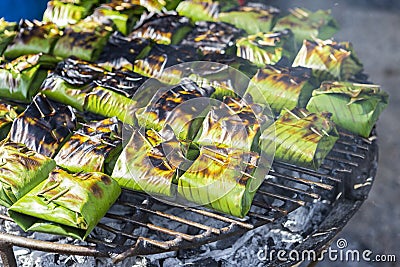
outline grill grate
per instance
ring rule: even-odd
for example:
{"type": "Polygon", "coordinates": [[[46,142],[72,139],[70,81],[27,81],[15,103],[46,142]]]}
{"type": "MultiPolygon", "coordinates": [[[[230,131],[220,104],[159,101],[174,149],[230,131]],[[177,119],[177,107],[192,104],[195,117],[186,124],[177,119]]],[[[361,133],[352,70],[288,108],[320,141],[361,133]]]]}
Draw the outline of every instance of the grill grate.
{"type": "MultiPolygon", "coordinates": [[[[235,235],[239,235],[259,226],[274,222],[299,207],[311,202],[325,199],[333,201],[344,191],[345,182],[359,166],[372,158],[371,154],[377,151],[370,149],[375,137],[366,140],[341,131],[339,140],[318,171],[303,168],[280,162],[274,162],[268,177],[258,191],[256,195],[251,209],[247,217],[243,219],[217,213],[204,208],[181,207],[162,203],[144,194],[124,190],[121,196],[117,202],[101,221],[87,240],[87,246],[70,245],[55,243],[0,233],[0,242],[39,250],[70,254],[93,256],[112,257],[115,263],[121,261],[128,257],[136,255],[145,255],[195,247],[235,235]]],[[[6,215],[0,215],[0,219],[7,221],[13,221],[6,215]]]]}

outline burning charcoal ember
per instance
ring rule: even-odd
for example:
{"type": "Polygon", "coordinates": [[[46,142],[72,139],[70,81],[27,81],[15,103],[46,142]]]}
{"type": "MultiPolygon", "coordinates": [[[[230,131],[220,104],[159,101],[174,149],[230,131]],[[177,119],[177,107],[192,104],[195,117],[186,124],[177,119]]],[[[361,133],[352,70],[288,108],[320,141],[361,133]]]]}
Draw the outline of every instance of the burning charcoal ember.
{"type": "Polygon", "coordinates": [[[180,151],[180,144],[177,140],[170,127],[167,131],[164,131],[164,136],[160,135],[153,130],[149,130],[143,134],[139,130],[135,130],[132,135],[130,140],[117,160],[112,176],[122,187],[138,191],[144,191],[148,193],[165,196],[173,196],[174,192],[172,189],[173,180],[177,179],[179,165],[186,160],[180,151]]]}
{"type": "Polygon", "coordinates": [[[267,102],[274,113],[279,115],[285,108],[290,110],[296,107],[300,107],[304,108],[307,104],[315,87],[311,78],[311,70],[306,68],[298,67],[294,68],[290,68],[275,66],[269,66],[269,65],[264,68],[259,70],[255,76],[251,80],[250,85],[246,92],[246,94],[250,95],[255,103],[263,104],[267,102]]]}
{"type": "Polygon", "coordinates": [[[159,90],[147,106],[138,110],[136,114],[139,126],[149,129],[153,129],[162,132],[168,124],[172,128],[175,134],[180,141],[188,141],[192,140],[200,128],[204,117],[210,104],[209,98],[213,92],[214,88],[201,88],[195,83],[189,80],[183,80],[182,83],[174,87],[166,87],[159,90]]]}
{"type": "Polygon", "coordinates": [[[331,38],[339,29],[339,27],[335,19],[330,15],[330,11],[321,10],[314,12],[308,10],[303,8],[294,8],[296,9],[290,10],[291,14],[279,19],[273,29],[279,31],[279,30],[290,29],[294,34],[296,42],[300,44],[305,40],[313,40],[314,38],[327,39],[331,38]]]}
{"type": "Polygon", "coordinates": [[[22,56],[10,62],[5,62],[0,65],[0,97],[18,102],[29,103],[37,92],[41,84],[46,77],[47,73],[46,68],[55,66],[57,60],[53,57],[40,54],[30,55],[22,56]]]}
{"type": "Polygon", "coordinates": [[[35,152],[31,150],[24,145],[10,142],[2,142],[0,146],[1,165],[0,170],[0,204],[9,207],[19,199],[48,177],[48,174],[56,167],[56,163],[51,159],[35,152]]]}
{"type": "Polygon", "coordinates": [[[38,153],[51,157],[55,156],[56,153],[60,147],[68,138],[76,127],[77,121],[74,113],[71,107],[49,101],[44,95],[38,94],[33,100],[26,110],[15,119],[12,125],[9,136],[10,141],[24,144],[29,148],[38,153]]]}
{"type": "Polygon", "coordinates": [[[237,52],[237,56],[244,58],[255,64],[259,67],[264,67],[268,64],[275,64],[279,62],[285,55],[289,60],[294,58],[296,53],[291,31],[283,31],[281,32],[259,33],[238,39],[236,42],[237,52]]]}
{"type": "Polygon", "coordinates": [[[330,119],[331,113],[311,113],[304,109],[296,109],[283,111],[284,112],[273,125],[269,127],[261,134],[260,141],[260,148],[263,150],[270,150],[271,146],[275,147],[275,160],[286,162],[294,165],[318,169],[327,155],[333,147],[339,136],[334,124],[330,119]]]}
{"type": "Polygon", "coordinates": [[[7,135],[10,129],[12,123],[17,116],[16,108],[4,103],[0,102],[0,140],[3,140],[7,135]]]}
{"type": "Polygon", "coordinates": [[[121,128],[122,126],[114,116],[113,118],[107,119],[101,121],[84,124],[82,128],[75,132],[67,142],[62,147],[55,158],[55,160],[59,166],[71,172],[78,172],[82,171],[87,172],[102,172],[110,174],[117,157],[122,148],[121,128]]]}
{"type": "Polygon", "coordinates": [[[35,54],[42,53],[47,54],[51,54],[53,48],[55,43],[60,37],[63,34],[58,29],[56,25],[52,23],[47,23],[36,21],[36,20],[32,22],[27,20],[22,20],[19,26],[19,31],[15,38],[8,46],[4,53],[5,57],[13,59],[23,55],[35,54]]]}
{"type": "Polygon", "coordinates": [[[372,129],[381,113],[386,107],[388,103],[388,95],[380,89],[380,86],[368,84],[357,84],[346,82],[324,82],[319,89],[315,90],[311,99],[306,108],[312,112],[328,112],[332,113],[332,120],[339,126],[351,132],[365,137],[369,137],[372,129]]]}
{"type": "Polygon", "coordinates": [[[17,26],[18,25],[14,22],[8,22],[3,19],[5,18],[0,18],[0,56],[2,55],[7,46],[14,38],[17,34],[16,30],[17,26]]]}
{"type": "Polygon", "coordinates": [[[163,45],[155,45],[151,50],[148,56],[142,59],[135,60],[134,70],[135,72],[147,77],[155,78],[166,84],[177,84],[186,76],[187,72],[184,67],[182,70],[179,66],[168,69],[169,67],[186,62],[195,61],[199,59],[196,49],[190,46],[184,45],[175,46],[173,45],[169,46],[163,45]]]}
{"type": "Polygon", "coordinates": [[[63,36],[59,39],[54,48],[53,54],[60,57],[65,58],[72,56],[88,61],[96,61],[104,47],[107,43],[108,39],[112,32],[112,27],[103,25],[93,20],[83,20],[75,24],[65,28],[63,36]]]}
{"type": "Polygon", "coordinates": [[[178,180],[178,193],[186,199],[195,203],[209,207],[221,212],[239,217],[243,217],[248,213],[256,190],[252,191],[248,190],[253,179],[252,175],[256,168],[258,159],[258,154],[253,152],[244,152],[240,150],[233,150],[202,147],[199,156],[187,170],[178,180]]]}
{"type": "Polygon", "coordinates": [[[194,30],[189,33],[182,41],[182,44],[192,46],[199,49],[203,54],[214,53],[224,54],[226,53],[230,54],[234,54],[234,46],[236,39],[244,35],[244,31],[236,28],[229,24],[221,22],[213,22],[199,21],[201,22],[196,22],[194,30]]]}
{"type": "Polygon", "coordinates": [[[196,22],[199,21],[216,21],[218,17],[219,10],[219,6],[218,2],[215,2],[211,0],[193,0],[189,1],[187,0],[179,3],[176,9],[179,15],[187,17],[196,22]]]}
{"type": "Polygon", "coordinates": [[[332,79],[348,80],[355,75],[359,74],[363,70],[363,66],[355,53],[351,44],[347,42],[336,43],[330,40],[322,41],[317,39],[317,42],[309,41],[304,41],[303,45],[295,59],[293,65],[293,67],[301,66],[313,69],[313,75],[322,82],[322,81],[332,79]]]}
{"type": "Polygon", "coordinates": [[[218,16],[218,20],[227,23],[231,24],[240,29],[245,30],[249,34],[257,34],[261,32],[270,32],[277,16],[280,12],[280,10],[274,7],[269,6],[259,3],[251,3],[247,5],[235,8],[226,12],[221,12],[218,16]]]}
{"type": "Polygon", "coordinates": [[[9,214],[20,227],[25,231],[36,231],[69,236],[83,240],[85,239],[119,196],[121,192],[119,185],[115,181],[105,174],[93,172],[73,174],[70,174],[60,169],[57,169],[50,173],[49,177],[20,199],[9,208],[9,214]]]}
{"type": "Polygon", "coordinates": [[[253,104],[248,104],[243,100],[230,97],[226,97],[220,107],[213,107],[204,120],[195,142],[202,146],[216,146],[222,148],[234,148],[246,151],[250,151],[257,142],[261,123],[267,119],[262,116],[263,109],[261,106],[253,104]]]}

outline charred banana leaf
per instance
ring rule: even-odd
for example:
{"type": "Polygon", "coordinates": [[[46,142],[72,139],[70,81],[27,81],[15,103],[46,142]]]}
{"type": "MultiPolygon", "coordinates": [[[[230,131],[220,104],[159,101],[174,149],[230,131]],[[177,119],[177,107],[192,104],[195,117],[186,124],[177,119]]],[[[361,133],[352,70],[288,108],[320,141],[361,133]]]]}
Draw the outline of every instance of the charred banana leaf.
{"type": "Polygon", "coordinates": [[[190,23],[188,18],[179,16],[175,14],[155,14],[149,18],[144,21],[142,25],[134,30],[134,31],[128,35],[133,38],[143,38],[153,40],[155,43],[167,45],[175,45],[179,43],[186,35],[191,29],[190,23]]]}
{"type": "Polygon", "coordinates": [[[55,161],[43,155],[37,153],[31,150],[24,145],[10,142],[3,142],[0,146],[0,156],[1,160],[0,175],[0,204],[4,206],[9,207],[27,193],[48,177],[49,173],[56,167],[55,161]]]}
{"type": "Polygon", "coordinates": [[[77,123],[75,115],[71,107],[48,100],[44,95],[38,94],[33,100],[26,110],[15,119],[12,125],[9,136],[10,141],[24,144],[29,148],[36,152],[49,157],[53,157],[75,128],[77,123]]]}
{"type": "MultiPolygon", "coordinates": [[[[71,2],[54,0],[56,1],[49,1],[47,5],[47,9],[45,11],[43,15],[43,22],[52,22],[60,27],[64,27],[78,22],[82,19],[88,14],[90,9],[91,5],[94,1],[85,1],[90,7],[78,5],[71,2]]],[[[98,2],[97,0],[94,2],[98,2]]]]}
{"type": "Polygon", "coordinates": [[[196,22],[194,30],[189,33],[182,41],[182,44],[192,46],[199,49],[204,54],[212,53],[227,54],[234,54],[235,47],[234,46],[236,39],[244,35],[244,31],[236,28],[229,24],[221,22],[213,22],[199,21],[201,22],[196,22]]]}
{"type": "Polygon", "coordinates": [[[285,108],[290,110],[296,107],[305,107],[311,97],[312,91],[316,88],[313,84],[311,77],[312,76],[311,69],[303,68],[302,67],[290,68],[275,66],[271,66],[267,65],[264,69],[260,69],[252,79],[249,87],[246,92],[247,95],[250,95],[255,103],[263,104],[267,102],[272,110],[278,116],[285,108]]]}
{"type": "Polygon", "coordinates": [[[83,20],[78,23],[65,28],[63,36],[59,39],[54,48],[54,55],[64,58],[72,56],[88,61],[93,61],[97,60],[107,42],[112,31],[112,27],[103,25],[93,20],[83,20]]]}
{"type": "MultiPolygon", "coordinates": [[[[168,2],[175,1],[173,0],[124,0],[124,1],[135,5],[139,5],[144,7],[150,12],[155,13],[159,13],[163,10],[167,3],[168,2]]],[[[114,1],[116,0],[112,0],[114,1]]]]}
{"type": "Polygon", "coordinates": [[[332,113],[332,120],[339,126],[363,137],[369,137],[372,129],[382,111],[385,109],[388,104],[388,96],[378,85],[364,84],[357,84],[346,82],[324,82],[321,87],[313,92],[313,96],[307,106],[307,109],[313,112],[328,112],[332,113]]]}
{"type": "Polygon", "coordinates": [[[3,140],[7,135],[10,129],[12,123],[17,116],[16,108],[13,107],[7,104],[0,102],[0,140],[3,140]]]}
{"type": "Polygon", "coordinates": [[[13,205],[9,210],[9,214],[20,227],[26,231],[36,231],[73,237],[82,240],[86,238],[111,206],[117,199],[121,192],[119,185],[115,181],[105,174],[93,172],[85,173],[71,174],[59,169],[57,169],[50,173],[49,177],[37,186],[13,205]]]}
{"type": "Polygon", "coordinates": [[[82,171],[87,172],[102,172],[110,174],[118,154],[122,148],[121,128],[122,124],[114,117],[97,122],[93,122],[83,125],[83,127],[74,133],[68,141],[62,147],[55,158],[55,160],[59,166],[71,172],[78,172],[82,171]]]}
{"type": "Polygon", "coordinates": [[[258,158],[258,154],[253,152],[245,152],[238,150],[231,150],[202,147],[200,151],[200,155],[183,175],[178,179],[178,193],[183,197],[188,200],[198,204],[207,206],[224,213],[239,217],[245,217],[249,210],[256,191],[249,190],[251,184],[254,179],[252,175],[256,169],[258,158]]]}
{"type": "Polygon", "coordinates": [[[192,0],[190,1],[184,1],[180,2],[176,9],[179,15],[187,17],[196,22],[199,21],[216,21],[218,17],[219,10],[219,6],[218,2],[215,2],[211,0],[192,0]]]}
{"type": "Polygon", "coordinates": [[[259,3],[251,3],[246,6],[241,6],[227,12],[221,12],[218,17],[219,21],[231,24],[239,28],[245,30],[249,34],[257,34],[261,32],[270,32],[277,16],[280,12],[280,10],[276,8],[259,3]]]}
{"type": "Polygon", "coordinates": [[[299,66],[306,67],[313,69],[314,76],[322,82],[323,81],[333,79],[347,80],[356,75],[362,72],[363,68],[362,64],[353,50],[351,43],[345,42],[337,43],[330,40],[323,41],[319,40],[317,42],[309,41],[304,41],[303,45],[295,59],[293,65],[293,67],[299,66]]]}
{"type": "Polygon", "coordinates": [[[235,55],[231,55],[215,53],[209,53],[202,58],[203,61],[217,62],[221,64],[227,65],[239,71],[244,74],[248,77],[250,78],[254,76],[258,70],[257,66],[256,66],[249,61],[240,57],[238,57],[235,55]]]}
{"type": "Polygon", "coordinates": [[[339,29],[338,23],[336,21],[331,15],[331,11],[320,10],[313,12],[303,8],[296,8],[291,10],[290,9],[291,14],[279,19],[275,25],[274,30],[281,30],[290,29],[294,34],[296,42],[300,45],[305,40],[312,40],[316,38],[324,39],[328,39],[332,37],[339,29]]]}
{"type": "Polygon", "coordinates": [[[148,193],[172,197],[174,193],[172,186],[173,181],[177,178],[179,166],[185,159],[180,150],[180,145],[170,128],[167,128],[162,137],[153,130],[149,130],[145,133],[141,133],[139,130],[135,130],[132,135],[130,140],[119,157],[114,168],[112,176],[122,187],[133,190],[140,191],[144,191],[148,193]]]}
{"type": "Polygon", "coordinates": [[[1,56],[9,43],[14,39],[17,34],[16,30],[17,26],[15,22],[8,22],[3,19],[5,18],[0,18],[0,56],[1,56]]]}
{"type": "Polygon", "coordinates": [[[330,152],[338,138],[338,133],[334,124],[330,119],[331,113],[311,113],[304,109],[296,109],[290,110],[286,110],[271,127],[269,127],[261,134],[260,141],[260,148],[265,151],[271,151],[271,147],[275,147],[275,160],[286,162],[294,165],[318,169],[326,156],[330,152]]]}
{"type": "Polygon", "coordinates": [[[22,20],[19,26],[19,31],[17,35],[14,39],[8,46],[4,53],[5,57],[13,59],[23,55],[35,54],[42,53],[47,54],[51,54],[53,48],[55,43],[60,37],[62,33],[58,29],[56,25],[52,23],[45,23],[37,21],[36,20],[32,22],[27,20],[22,20]]]}

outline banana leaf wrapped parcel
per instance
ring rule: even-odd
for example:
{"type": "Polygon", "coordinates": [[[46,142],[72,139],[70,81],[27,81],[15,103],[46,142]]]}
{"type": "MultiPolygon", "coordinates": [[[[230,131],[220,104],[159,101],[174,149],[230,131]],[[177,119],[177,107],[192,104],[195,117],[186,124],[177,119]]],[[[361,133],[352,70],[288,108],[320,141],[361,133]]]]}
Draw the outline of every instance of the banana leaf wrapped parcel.
{"type": "Polygon", "coordinates": [[[98,0],[80,1],[63,1],[56,0],[52,1],[49,1],[43,15],[43,22],[52,22],[60,27],[64,27],[71,24],[75,24],[88,15],[90,10],[95,3],[99,2],[98,0]]]}
{"type": "Polygon", "coordinates": [[[70,174],[60,169],[57,169],[50,173],[49,177],[20,199],[9,208],[8,213],[19,226],[25,231],[36,231],[73,237],[83,240],[87,237],[119,196],[121,192],[119,185],[115,181],[105,174],[96,172],[70,174]]]}
{"type": "Polygon", "coordinates": [[[313,92],[313,95],[306,108],[312,112],[328,112],[332,113],[332,119],[338,126],[364,137],[369,137],[372,129],[382,111],[385,109],[388,104],[388,95],[380,89],[380,86],[368,84],[358,84],[347,82],[327,82],[322,83],[321,87],[313,92]]]}
{"type": "Polygon", "coordinates": [[[193,22],[202,21],[216,21],[218,17],[219,11],[219,6],[218,2],[210,0],[187,0],[179,3],[176,9],[180,16],[184,16],[190,18],[193,22]]]}
{"type": "Polygon", "coordinates": [[[1,160],[0,173],[0,204],[4,206],[9,207],[27,193],[48,177],[48,174],[56,167],[56,163],[52,159],[37,153],[31,150],[22,144],[4,141],[0,145],[0,156],[1,160]]]}
{"type": "Polygon", "coordinates": [[[8,134],[9,131],[12,123],[17,116],[16,108],[13,107],[8,104],[0,102],[0,141],[4,139],[8,134]]]}
{"type": "Polygon", "coordinates": [[[296,109],[283,111],[281,115],[272,126],[266,129],[260,136],[260,149],[266,151],[271,150],[271,146],[275,148],[275,160],[289,163],[294,165],[318,169],[327,155],[333,147],[339,136],[334,123],[330,119],[331,113],[311,113],[305,109],[296,109]]]}
{"type": "Polygon", "coordinates": [[[8,22],[3,19],[5,18],[0,18],[0,56],[1,56],[8,45],[14,38],[17,34],[16,30],[17,26],[18,25],[14,22],[8,22]]]}

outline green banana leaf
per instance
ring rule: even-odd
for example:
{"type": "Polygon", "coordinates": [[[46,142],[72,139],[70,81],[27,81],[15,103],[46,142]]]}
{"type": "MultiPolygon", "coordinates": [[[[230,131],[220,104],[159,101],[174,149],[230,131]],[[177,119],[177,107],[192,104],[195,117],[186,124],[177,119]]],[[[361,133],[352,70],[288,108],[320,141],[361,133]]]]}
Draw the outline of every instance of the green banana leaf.
{"type": "Polygon", "coordinates": [[[40,54],[30,55],[22,56],[10,62],[6,62],[0,65],[0,97],[18,102],[29,103],[37,92],[41,84],[46,77],[47,73],[44,68],[50,67],[54,67],[58,60],[53,57],[40,54]]]}
{"type": "Polygon", "coordinates": [[[306,108],[312,112],[328,112],[332,113],[332,119],[338,126],[364,137],[369,137],[372,129],[382,111],[385,109],[388,104],[388,94],[381,90],[378,85],[364,84],[357,84],[346,82],[324,82],[319,89],[315,90],[312,97],[306,108]]]}
{"type": "Polygon", "coordinates": [[[4,53],[4,57],[14,59],[23,55],[35,54],[42,53],[47,54],[51,54],[55,43],[60,37],[62,34],[56,25],[52,23],[47,23],[36,21],[36,20],[32,22],[27,20],[23,20],[20,24],[18,33],[11,43],[8,46],[4,53]]]}
{"type": "Polygon", "coordinates": [[[205,55],[209,53],[230,54],[235,54],[235,48],[234,46],[236,39],[244,35],[244,31],[233,26],[229,24],[221,22],[214,22],[200,21],[195,23],[195,28],[182,40],[181,44],[185,45],[192,46],[198,49],[205,55]]]}
{"type": "Polygon", "coordinates": [[[218,2],[215,2],[211,0],[189,0],[180,2],[176,9],[180,16],[184,16],[190,18],[193,22],[202,21],[216,21],[218,16],[219,10],[219,6],[218,2]]]}
{"type": "Polygon", "coordinates": [[[165,87],[157,91],[157,92],[147,106],[137,110],[136,115],[139,126],[148,129],[153,129],[158,132],[163,130],[168,125],[172,128],[179,141],[191,141],[195,137],[210,106],[209,96],[213,93],[214,88],[200,88],[197,84],[190,80],[184,79],[179,85],[172,87],[165,87]]]}
{"type": "Polygon", "coordinates": [[[264,67],[268,64],[274,65],[278,62],[285,56],[290,60],[294,58],[296,52],[292,34],[290,31],[283,31],[279,32],[259,33],[241,38],[236,41],[237,52],[237,56],[241,57],[250,61],[255,64],[259,67],[264,67]]]}
{"type": "Polygon", "coordinates": [[[5,32],[3,31],[7,31],[6,30],[11,32],[16,30],[17,28],[17,23],[15,22],[11,22],[5,21],[5,19],[4,18],[0,18],[0,33],[5,32]]]}
{"type": "Polygon", "coordinates": [[[304,40],[312,40],[316,38],[324,39],[328,39],[332,37],[339,29],[338,23],[336,21],[331,15],[330,10],[319,10],[315,12],[312,12],[304,8],[297,8],[290,10],[291,14],[288,15],[279,19],[273,29],[278,31],[288,29],[290,29],[294,34],[297,45],[301,45],[304,40]]]}
{"type": "Polygon", "coordinates": [[[317,87],[313,85],[311,70],[306,68],[299,67],[291,68],[267,65],[265,68],[259,70],[255,76],[251,79],[250,84],[246,92],[246,95],[250,95],[255,103],[263,104],[267,102],[272,110],[278,116],[285,108],[290,110],[296,107],[305,107],[311,97],[312,91],[317,87]]]}
{"type": "Polygon", "coordinates": [[[139,130],[134,131],[128,143],[122,152],[117,161],[113,171],[112,176],[122,187],[133,190],[140,191],[144,191],[150,194],[154,194],[162,196],[174,196],[174,191],[172,185],[173,181],[177,178],[178,173],[178,169],[185,159],[180,150],[180,144],[171,130],[168,126],[163,135],[157,133],[153,130],[149,130],[143,133],[139,130]]]}
{"type": "Polygon", "coordinates": [[[265,33],[270,32],[277,16],[280,12],[280,10],[276,8],[262,4],[252,4],[245,6],[238,7],[232,10],[225,12],[221,12],[218,16],[218,20],[227,23],[231,24],[238,28],[245,30],[249,34],[257,34],[261,32],[265,33]]]}
{"type": "Polygon", "coordinates": [[[100,24],[100,23],[90,19],[88,20],[83,20],[73,25],[71,25],[65,28],[63,36],[59,39],[54,48],[53,54],[62,58],[66,58],[72,56],[74,56],[80,59],[88,61],[96,61],[107,42],[109,37],[113,31],[112,27],[100,24]]]}
{"type": "MultiPolygon", "coordinates": [[[[84,6],[76,5],[73,3],[67,3],[64,1],[60,1],[54,0],[56,1],[50,1],[47,3],[47,7],[43,15],[43,22],[51,22],[55,24],[60,27],[65,27],[69,25],[75,24],[85,17],[89,13],[89,8],[84,6]]],[[[91,3],[94,1],[81,1],[84,2],[91,3]]]]}
{"type": "Polygon", "coordinates": [[[318,169],[329,152],[330,152],[339,136],[334,123],[330,119],[331,113],[311,113],[304,109],[296,109],[283,111],[282,114],[274,124],[263,132],[260,137],[260,148],[265,151],[271,151],[271,146],[275,148],[275,160],[286,162],[294,165],[318,169]]]}
{"type": "Polygon", "coordinates": [[[134,38],[142,38],[149,39],[159,44],[170,45],[175,45],[179,43],[186,35],[192,29],[189,22],[188,18],[179,16],[175,14],[155,14],[144,21],[140,23],[141,25],[129,34],[129,37],[134,38]]]}
{"type": "Polygon", "coordinates": [[[5,18],[0,18],[0,56],[1,56],[8,45],[14,38],[17,34],[16,30],[17,26],[18,25],[14,22],[8,22],[3,19],[5,18]]]}
{"type": "Polygon", "coordinates": [[[56,167],[56,163],[51,159],[43,155],[37,153],[31,150],[24,145],[5,141],[0,144],[0,156],[1,160],[0,173],[0,204],[4,206],[9,207],[48,177],[49,173],[56,167]]]}
{"type": "Polygon", "coordinates": [[[118,155],[122,149],[121,129],[122,125],[115,117],[100,121],[84,124],[82,128],[75,132],[67,142],[62,147],[54,159],[57,163],[57,165],[71,172],[78,172],[82,171],[87,172],[101,172],[111,174],[113,166],[118,155]]]}
{"type": "Polygon", "coordinates": [[[119,196],[121,192],[119,185],[115,181],[105,174],[101,173],[83,173],[71,174],[59,169],[57,169],[50,173],[49,177],[20,199],[9,208],[8,212],[11,218],[25,231],[36,231],[69,236],[83,240],[87,237],[119,196]]]}
{"type": "Polygon", "coordinates": [[[9,105],[5,103],[0,102],[0,141],[4,139],[7,136],[10,129],[12,123],[17,116],[16,108],[9,105]]]}
{"type": "Polygon", "coordinates": [[[331,79],[347,80],[357,74],[361,73],[363,69],[363,66],[354,52],[351,43],[345,42],[337,43],[331,40],[322,41],[318,39],[316,42],[310,41],[304,41],[303,45],[295,59],[293,65],[293,67],[301,66],[313,69],[313,75],[321,82],[331,79]]]}
{"type": "Polygon", "coordinates": [[[78,6],[82,6],[87,9],[89,10],[94,6],[98,4],[100,3],[98,2],[105,2],[102,0],[59,0],[64,3],[78,5],[78,6]]]}
{"type": "Polygon", "coordinates": [[[256,191],[249,190],[250,185],[254,180],[252,175],[257,165],[258,158],[258,154],[253,152],[244,152],[240,150],[231,150],[202,147],[200,151],[200,155],[189,168],[178,180],[178,192],[180,196],[192,202],[209,207],[224,213],[243,218],[248,212],[251,206],[252,201],[256,191]]]}
{"type": "Polygon", "coordinates": [[[77,123],[75,115],[71,107],[48,100],[44,95],[38,94],[24,112],[15,119],[12,125],[9,135],[10,141],[24,144],[29,148],[36,152],[49,157],[54,157],[58,150],[69,137],[75,128],[77,123]]]}
{"type": "Polygon", "coordinates": [[[168,0],[167,1],[165,0],[125,0],[128,2],[135,5],[139,5],[145,7],[149,12],[156,13],[160,13],[160,11],[162,11],[166,5],[168,0]]]}

